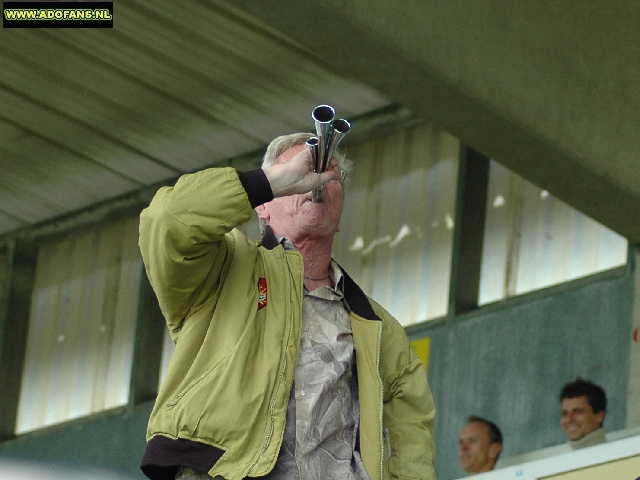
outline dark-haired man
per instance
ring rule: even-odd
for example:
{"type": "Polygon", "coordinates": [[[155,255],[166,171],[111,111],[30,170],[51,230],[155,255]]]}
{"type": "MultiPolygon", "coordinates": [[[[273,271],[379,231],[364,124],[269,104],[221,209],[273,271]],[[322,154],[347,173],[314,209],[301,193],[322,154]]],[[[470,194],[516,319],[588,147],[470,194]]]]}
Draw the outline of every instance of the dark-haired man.
{"type": "Polygon", "coordinates": [[[493,470],[502,449],[502,435],[500,430],[495,423],[478,416],[470,416],[460,434],[459,441],[459,459],[462,467],[468,475],[472,475],[493,470]]]}
{"type": "Polygon", "coordinates": [[[568,383],[563,386],[559,396],[561,404],[561,425],[573,450],[600,444],[606,442],[605,430],[603,426],[607,403],[605,391],[599,386],[589,381],[578,378],[574,381],[568,383]]]}

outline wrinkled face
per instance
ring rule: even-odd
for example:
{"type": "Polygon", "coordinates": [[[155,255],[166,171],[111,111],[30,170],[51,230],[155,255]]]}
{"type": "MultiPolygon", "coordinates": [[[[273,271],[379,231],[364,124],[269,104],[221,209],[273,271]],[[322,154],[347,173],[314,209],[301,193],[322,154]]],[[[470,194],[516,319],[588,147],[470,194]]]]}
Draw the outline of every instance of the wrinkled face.
{"type": "MultiPolygon", "coordinates": [[[[274,198],[271,202],[264,204],[264,208],[258,213],[271,227],[276,234],[290,238],[294,243],[298,240],[311,237],[319,238],[324,237],[332,239],[339,230],[339,222],[343,211],[344,197],[343,187],[340,181],[332,180],[326,184],[320,202],[312,202],[311,192],[307,193],[274,198]]],[[[276,163],[284,163],[307,147],[303,145],[298,145],[286,151],[276,159],[276,163]]],[[[327,170],[337,169],[337,162],[332,159],[327,170]]]]}
{"type": "Polygon", "coordinates": [[[605,412],[594,413],[592,408],[589,403],[586,396],[571,398],[566,398],[562,400],[561,409],[561,425],[565,433],[569,440],[578,440],[588,434],[600,428],[604,419],[605,412]]]}
{"type": "Polygon", "coordinates": [[[492,470],[502,446],[498,443],[490,443],[489,428],[485,423],[479,422],[470,422],[462,430],[459,439],[459,459],[462,467],[468,475],[471,475],[492,470]]]}

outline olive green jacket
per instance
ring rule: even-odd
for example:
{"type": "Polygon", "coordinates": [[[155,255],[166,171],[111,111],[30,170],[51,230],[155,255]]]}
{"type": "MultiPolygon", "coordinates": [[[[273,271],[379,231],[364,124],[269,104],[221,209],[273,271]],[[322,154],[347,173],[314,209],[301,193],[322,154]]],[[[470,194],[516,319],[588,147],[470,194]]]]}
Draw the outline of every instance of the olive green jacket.
{"type": "MultiPolygon", "coordinates": [[[[174,478],[178,465],[185,465],[233,480],[266,475],[276,462],[284,432],[287,405],[297,363],[301,331],[304,268],[301,253],[283,250],[272,235],[261,243],[252,241],[234,227],[249,221],[253,207],[274,198],[262,170],[240,173],[226,167],[183,176],[174,187],[162,187],[141,215],[139,243],[146,269],[176,347],[149,421],[147,434],[148,446],[141,468],[151,478],[174,478]]],[[[345,274],[345,298],[349,306],[355,347],[361,417],[358,443],[366,470],[372,479],[434,479],[434,406],[424,370],[401,325],[376,303],[366,297],[355,283],[345,274]]]]}

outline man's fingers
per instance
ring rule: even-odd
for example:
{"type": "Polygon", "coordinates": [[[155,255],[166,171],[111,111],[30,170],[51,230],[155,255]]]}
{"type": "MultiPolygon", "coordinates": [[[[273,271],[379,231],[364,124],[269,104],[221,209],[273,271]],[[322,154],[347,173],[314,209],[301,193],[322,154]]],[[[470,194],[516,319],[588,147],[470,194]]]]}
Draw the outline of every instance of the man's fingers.
{"type": "Polygon", "coordinates": [[[311,170],[313,169],[312,163],[312,155],[310,149],[306,148],[301,151],[291,158],[290,162],[304,164],[307,168],[311,170]]]}
{"type": "Polygon", "coordinates": [[[307,193],[320,187],[333,180],[340,181],[340,174],[336,170],[332,169],[322,173],[313,172],[311,153],[309,149],[304,149],[285,162],[275,164],[264,170],[270,183],[274,197],[287,195],[307,193]]]}

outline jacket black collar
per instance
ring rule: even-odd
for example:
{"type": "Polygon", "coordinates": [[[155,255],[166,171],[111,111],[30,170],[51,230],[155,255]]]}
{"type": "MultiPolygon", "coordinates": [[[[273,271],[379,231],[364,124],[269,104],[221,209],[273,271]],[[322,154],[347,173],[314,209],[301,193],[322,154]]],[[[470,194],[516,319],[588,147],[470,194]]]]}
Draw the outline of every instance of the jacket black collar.
{"type": "MultiPolygon", "coordinates": [[[[381,320],[374,310],[366,295],[351,277],[346,272],[340,265],[339,266],[344,276],[344,297],[351,310],[358,315],[363,318],[371,320],[381,320]]],[[[268,250],[272,250],[280,244],[272,229],[267,224],[262,240],[262,246],[268,250]]]]}

